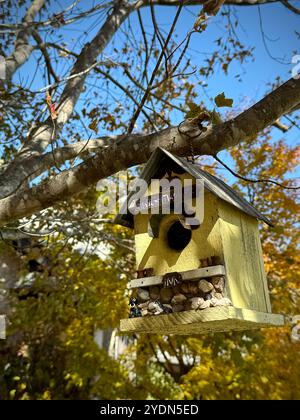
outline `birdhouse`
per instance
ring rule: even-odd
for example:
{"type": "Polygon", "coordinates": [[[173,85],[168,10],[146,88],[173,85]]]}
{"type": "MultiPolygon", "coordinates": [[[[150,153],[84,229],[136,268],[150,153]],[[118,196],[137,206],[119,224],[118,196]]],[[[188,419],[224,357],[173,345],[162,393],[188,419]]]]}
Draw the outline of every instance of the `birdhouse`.
{"type": "Polygon", "coordinates": [[[158,148],[152,155],[141,176],[139,187],[144,183],[147,187],[137,201],[133,198],[137,196],[134,191],[130,194],[126,204],[116,219],[116,223],[134,229],[135,236],[137,275],[128,284],[131,294],[129,318],[121,321],[121,331],[126,332],[173,334],[184,335],[233,330],[246,330],[284,325],[284,316],[272,314],[267,282],[264,266],[258,226],[259,221],[272,225],[270,221],[235,191],[221,180],[205,171],[198,165],[185,158],[176,156],[165,150],[158,148]],[[163,187],[167,185],[171,186],[168,190],[163,187]],[[163,211],[169,206],[170,212],[163,211]],[[178,181],[182,189],[178,191],[178,181]]]}

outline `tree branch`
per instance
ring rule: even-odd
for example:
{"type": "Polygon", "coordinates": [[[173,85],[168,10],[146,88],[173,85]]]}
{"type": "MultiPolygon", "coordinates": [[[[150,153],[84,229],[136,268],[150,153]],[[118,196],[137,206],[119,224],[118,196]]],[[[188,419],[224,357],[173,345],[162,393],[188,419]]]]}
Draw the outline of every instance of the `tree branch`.
{"type": "Polygon", "coordinates": [[[300,15],[300,9],[299,9],[294,6],[287,0],[281,0],[282,4],[291,11],[299,15],[300,15]]]}
{"type": "Polygon", "coordinates": [[[282,123],[280,119],[279,119],[275,121],[273,125],[275,127],[284,133],[288,132],[290,128],[291,127],[289,127],[282,123]]]}
{"type": "Polygon", "coordinates": [[[56,149],[41,156],[39,156],[34,160],[30,161],[30,165],[26,165],[27,161],[23,164],[27,166],[27,175],[25,179],[23,179],[22,183],[16,187],[15,191],[12,192],[12,194],[16,193],[22,187],[24,187],[24,182],[35,179],[37,177],[47,170],[54,166],[62,165],[68,161],[73,160],[87,153],[96,153],[100,148],[107,147],[113,142],[113,137],[104,138],[100,139],[96,139],[79,142],[72,144],[67,145],[63,147],[56,149]]]}
{"type": "Polygon", "coordinates": [[[183,5],[182,1],[181,1],[175,16],[169,32],[167,37],[163,44],[162,49],[155,66],[150,79],[148,85],[140,102],[129,124],[128,131],[129,135],[133,131],[136,122],[149,96],[149,94],[153,86],[154,81],[157,73],[160,67],[162,61],[165,55],[166,50],[169,43],[172,35],[174,31],[182,9],[183,5]]]}
{"type": "Polygon", "coordinates": [[[103,4],[99,4],[95,6],[88,10],[86,10],[75,16],[71,18],[66,20],[62,24],[62,20],[58,22],[58,16],[62,15],[72,8],[72,5],[64,10],[64,12],[57,14],[53,15],[51,18],[46,21],[39,22],[35,21],[31,21],[13,24],[8,23],[0,24],[0,33],[12,33],[24,30],[38,29],[42,27],[43,28],[59,23],[59,26],[65,26],[76,22],[76,21],[86,17],[99,10],[107,8],[113,6],[115,0],[113,0],[103,4]]]}
{"type": "Polygon", "coordinates": [[[186,121],[182,124],[180,133],[177,126],[149,135],[130,135],[125,139],[123,135],[109,147],[101,148],[96,155],[74,168],[59,174],[41,184],[0,201],[0,225],[5,225],[13,221],[54,205],[84,190],[99,180],[129,167],[146,162],[154,150],[158,147],[162,147],[178,155],[185,156],[190,155],[190,140],[192,136],[195,155],[215,155],[220,151],[233,146],[242,141],[250,141],[256,138],[259,133],[267,127],[271,125],[281,116],[291,111],[300,100],[300,80],[291,79],[249,109],[233,119],[209,129],[205,132],[201,132],[195,119],[186,121]]]}
{"type": "Polygon", "coordinates": [[[53,68],[51,63],[51,59],[48,52],[46,47],[44,44],[42,39],[38,33],[39,32],[33,31],[32,30],[32,35],[35,40],[37,43],[37,45],[43,55],[45,62],[47,70],[49,76],[52,76],[55,82],[55,83],[59,83],[60,81],[53,68]]]}
{"type": "Polygon", "coordinates": [[[20,67],[27,61],[31,54],[34,49],[34,47],[28,43],[31,32],[30,26],[28,26],[33,20],[37,13],[41,10],[45,3],[45,0],[34,0],[24,16],[23,21],[24,29],[19,32],[16,38],[15,47],[13,52],[10,56],[5,59],[6,63],[6,76],[7,80],[11,80],[12,76],[17,70],[20,67]]]}
{"type": "Polygon", "coordinates": [[[50,116],[46,121],[35,126],[28,136],[26,143],[13,161],[0,176],[0,199],[8,196],[18,189],[25,179],[29,177],[36,160],[46,149],[52,140],[53,134],[57,135],[61,129],[70,117],[81,93],[83,89],[86,78],[88,74],[88,70],[96,63],[97,59],[119,27],[132,11],[132,7],[117,1],[114,11],[108,17],[106,21],[92,41],[84,46],[76,61],[70,74],[70,77],[63,91],[56,110],[58,115],[54,125],[50,116]]]}
{"type": "MultiPolygon", "coordinates": [[[[263,4],[280,2],[282,0],[225,0],[224,4],[228,5],[239,6],[256,6],[260,4],[263,4]]],[[[153,5],[174,6],[178,6],[181,2],[181,0],[154,0],[152,1],[153,5]]],[[[206,0],[187,0],[184,2],[184,6],[202,5],[208,1],[206,0]]],[[[148,1],[141,1],[143,4],[143,6],[149,6],[151,0],[146,0],[148,1]]]]}

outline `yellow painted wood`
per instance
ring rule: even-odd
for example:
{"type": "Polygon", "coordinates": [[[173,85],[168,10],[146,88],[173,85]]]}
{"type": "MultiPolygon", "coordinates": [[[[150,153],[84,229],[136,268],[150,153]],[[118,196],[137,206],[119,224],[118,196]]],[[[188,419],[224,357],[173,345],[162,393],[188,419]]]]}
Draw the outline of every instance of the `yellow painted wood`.
{"type": "Polygon", "coordinates": [[[227,289],[234,306],[242,308],[247,308],[264,312],[271,312],[271,307],[267,287],[266,277],[263,266],[261,247],[258,232],[258,224],[257,220],[240,211],[222,200],[218,200],[218,206],[220,218],[220,228],[222,239],[224,254],[224,263],[226,268],[227,280],[227,289]]]}
{"type": "Polygon", "coordinates": [[[126,319],[121,321],[120,328],[122,332],[154,333],[167,335],[171,334],[180,335],[184,335],[199,334],[211,332],[222,332],[232,330],[238,331],[256,329],[268,327],[282,327],[285,323],[284,315],[277,315],[259,312],[251,310],[232,307],[217,307],[215,308],[210,308],[200,311],[187,311],[165,315],[153,316],[138,318],[126,319]]]}
{"type": "Polygon", "coordinates": [[[266,312],[271,313],[272,313],[272,309],[269,290],[266,272],[265,270],[264,263],[262,247],[261,241],[260,239],[259,228],[257,227],[253,232],[253,237],[255,242],[255,246],[257,253],[257,258],[256,262],[257,264],[257,268],[260,273],[261,278],[264,291],[264,297],[266,304],[266,312]]]}
{"type": "Polygon", "coordinates": [[[209,192],[205,192],[205,205],[204,220],[201,226],[197,229],[192,231],[192,239],[189,245],[183,251],[179,252],[173,250],[168,247],[167,240],[167,232],[170,226],[178,219],[178,215],[167,215],[163,218],[160,229],[160,234],[159,238],[151,238],[148,234],[148,227],[149,215],[137,215],[135,218],[135,232],[136,256],[137,270],[141,270],[147,268],[153,268],[155,276],[163,275],[167,273],[176,271],[181,272],[199,268],[199,260],[205,258],[212,256],[218,256],[222,259],[222,246],[217,209],[217,200],[215,196],[209,192]]]}
{"type": "MultiPolygon", "coordinates": [[[[155,278],[171,272],[182,272],[199,269],[199,260],[218,255],[226,270],[227,284],[227,294],[235,307],[251,309],[271,314],[271,308],[267,282],[263,264],[262,253],[257,220],[218,198],[209,191],[205,191],[204,216],[203,222],[199,228],[192,231],[192,239],[189,245],[182,251],[178,252],[169,248],[167,242],[167,232],[170,226],[178,219],[178,215],[166,215],[161,222],[159,238],[151,238],[148,233],[148,224],[150,215],[136,215],[135,220],[135,234],[137,271],[153,267],[155,278]]],[[[185,174],[179,177],[183,179],[192,179],[190,175],[185,174]]],[[[158,190],[150,193],[159,194],[158,190]]],[[[145,195],[150,194],[149,190],[145,195]]]]}

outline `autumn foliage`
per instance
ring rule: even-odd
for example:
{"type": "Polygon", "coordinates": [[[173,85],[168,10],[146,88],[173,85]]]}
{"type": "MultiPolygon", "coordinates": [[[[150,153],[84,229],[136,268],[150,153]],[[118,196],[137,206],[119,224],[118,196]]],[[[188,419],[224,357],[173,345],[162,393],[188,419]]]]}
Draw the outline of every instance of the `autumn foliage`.
{"type": "MultiPolygon", "coordinates": [[[[126,280],[133,270],[133,259],[126,249],[113,245],[110,249],[109,259],[100,260],[97,255],[80,255],[69,245],[62,246],[65,239],[61,237],[49,243],[48,248],[42,251],[51,260],[51,270],[40,272],[30,293],[25,288],[12,293],[11,300],[14,310],[9,331],[10,353],[5,352],[5,344],[1,343],[1,369],[4,373],[0,381],[1,399],[79,399],[97,397],[108,399],[124,398],[193,399],[298,399],[300,395],[300,384],[299,343],[291,341],[291,327],[246,333],[228,333],[185,338],[148,336],[128,338],[127,347],[118,359],[114,360],[108,348],[99,349],[94,340],[94,331],[117,328],[119,319],[127,315],[128,308],[125,293],[126,280]]],[[[297,249],[299,234],[296,228],[299,211],[294,199],[295,192],[262,183],[253,184],[237,180],[233,185],[276,223],[274,229],[265,226],[261,228],[266,268],[274,311],[291,316],[299,313],[299,265],[297,249]]],[[[254,143],[230,151],[238,173],[257,178],[268,177],[284,182],[287,175],[293,173],[297,160],[297,148],[288,147],[282,141],[274,142],[268,132],[254,143]]],[[[116,240],[123,238],[130,239],[131,232],[109,224],[104,230],[116,240]]],[[[33,257],[30,253],[22,258],[24,263],[33,257]]],[[[92,202],[96,198],[93,192],[89,197],[92,202]]],[[[226,176],[222,170],[220,176],[226,176]]]]}

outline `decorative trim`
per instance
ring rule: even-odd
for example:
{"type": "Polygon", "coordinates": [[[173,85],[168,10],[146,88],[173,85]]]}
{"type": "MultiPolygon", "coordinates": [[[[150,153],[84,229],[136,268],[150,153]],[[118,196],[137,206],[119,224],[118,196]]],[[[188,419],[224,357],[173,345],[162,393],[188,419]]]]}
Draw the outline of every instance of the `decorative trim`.
{"type": "MultiPolygon", "coordinates": [[[[198,280],[202,278],[208,278],[216,276],[225,276],[225,267],[222,265],[218,265],[216,266],[212,266],[189,271],[181,272],[180,273],[182,277],[182,281],[189,281],[198,280]]],[[[130,281],[127,285],[127,289],[132,289],[142,287],[146,287],[163,284],[163,280],[164,276],[153,276],[151,277],[146,277],[130,281]]]]}

